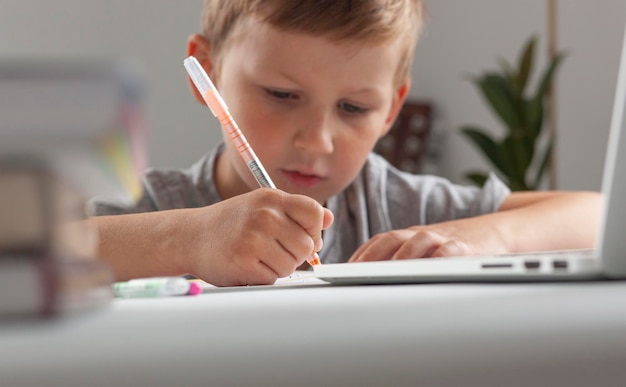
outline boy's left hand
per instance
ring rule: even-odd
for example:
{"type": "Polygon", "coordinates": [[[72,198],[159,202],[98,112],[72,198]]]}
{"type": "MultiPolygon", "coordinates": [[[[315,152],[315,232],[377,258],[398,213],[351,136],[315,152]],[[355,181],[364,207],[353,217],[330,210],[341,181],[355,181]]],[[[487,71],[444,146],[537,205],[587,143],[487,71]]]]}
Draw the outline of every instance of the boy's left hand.
{"type": "Polygon", "coordinates": [[[454,256],[489,255],[534,251],[588,248],[593,246],[601,212],[602,196],[596,192],[574,192],[534,191],[532,192],[514,192],[507,197],[497,212],[451,221],[390,231],[376,235],[360,247],[351,258],[349,262],[454,256]]]}
{"type": "Polygon", "coordinates": [[[506,253],[508,250],[504,241],[497,231],[485,223],[477,222],[473,219],[466,219],[423,226],[415,226],[405,229],[394,230],[376,235],[363,245],[354,253],[348,262],[355,262],[406,259],[452,256],[463,256],[506,253]]]}

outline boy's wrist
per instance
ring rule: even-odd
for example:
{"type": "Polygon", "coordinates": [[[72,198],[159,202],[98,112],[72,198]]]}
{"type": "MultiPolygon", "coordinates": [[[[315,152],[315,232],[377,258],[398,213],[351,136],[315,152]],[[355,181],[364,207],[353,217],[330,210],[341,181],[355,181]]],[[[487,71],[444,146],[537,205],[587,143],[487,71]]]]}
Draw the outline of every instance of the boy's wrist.
{"type": "Polygon", "coordinates": [[[188,212],[193,210],[187,209],[179,209],[166,211],[167,215],[162,217],[160,224],[161,225],[159,233],[155,237],[160,249],[156,253],[168,275],[182,275],[189,274],[190,270],[190,259],[193,255],[190,250],[192,249],[188,233],[185,231],[190,229],[185,225],[189,218],[188,212]]]}

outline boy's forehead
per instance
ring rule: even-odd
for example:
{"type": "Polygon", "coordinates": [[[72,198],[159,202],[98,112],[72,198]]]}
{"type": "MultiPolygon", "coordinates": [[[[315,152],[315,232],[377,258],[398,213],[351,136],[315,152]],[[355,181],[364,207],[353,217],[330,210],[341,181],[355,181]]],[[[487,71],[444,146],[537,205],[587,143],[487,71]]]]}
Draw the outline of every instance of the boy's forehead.
{"type": "Polygon", "coordinates": [[[246,23],[245,28],[241,28],[231,42],[225,46],[225,55],[231,49],[239,54],[237,60],[245,60],[248,65],[267,71],[279,70],[286,73],[309,72],[313,75],[320,70],[324,70],[325,74],[330,75],[334,74],[339,77],[345,77],[347,72],[352,72],[356,70],[370,81],[384,81],[395,76],[402,54],[402,47],[401,42],[395,41],[388,44],[366,44],[356,41],[348,41],[336,42],[324,37],[318,37],[311,34],[281,29],[259,20],[251,20],[246,23]]]}

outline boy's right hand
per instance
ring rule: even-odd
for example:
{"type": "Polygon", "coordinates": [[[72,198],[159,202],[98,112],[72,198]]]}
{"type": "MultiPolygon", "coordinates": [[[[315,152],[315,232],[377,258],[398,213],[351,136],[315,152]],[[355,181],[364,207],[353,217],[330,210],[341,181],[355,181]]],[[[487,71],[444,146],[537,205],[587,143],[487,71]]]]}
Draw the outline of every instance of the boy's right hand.
{"type": "Polygon", "coordinates": [[[179,229],[182,240],[178,241],[183,248],[181,267],[187,269],[189,273],[217,286],[272,284],[279,278],[290,274],[309,257],[322,248],[321,232],[330,226],[333,220],[333,214],[314,200],[306,196],[290,194],[280,190],[261,188],[203,208],[183,211],[179,229]]]}

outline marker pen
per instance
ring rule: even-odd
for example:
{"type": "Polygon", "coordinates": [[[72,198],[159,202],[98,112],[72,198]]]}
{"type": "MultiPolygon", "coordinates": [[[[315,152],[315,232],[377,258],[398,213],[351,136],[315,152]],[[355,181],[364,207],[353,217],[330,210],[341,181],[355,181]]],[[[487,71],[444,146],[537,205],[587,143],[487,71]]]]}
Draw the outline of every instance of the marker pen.
{"type": "Polygon", "coordinates": [[[184,295],[197,295],[202,291],[201,286],[182,277],[154,277],[150,278],[133,279],[125,282],[117,282],[113,285],[113,289],[115,297],[128,298],[153,297],[179,296],[184,295]]]}

